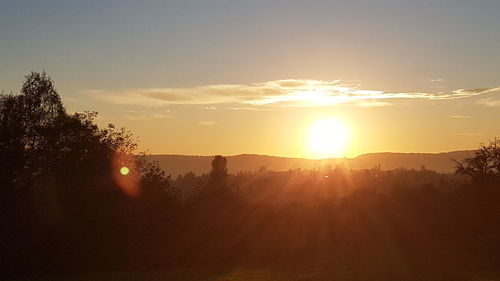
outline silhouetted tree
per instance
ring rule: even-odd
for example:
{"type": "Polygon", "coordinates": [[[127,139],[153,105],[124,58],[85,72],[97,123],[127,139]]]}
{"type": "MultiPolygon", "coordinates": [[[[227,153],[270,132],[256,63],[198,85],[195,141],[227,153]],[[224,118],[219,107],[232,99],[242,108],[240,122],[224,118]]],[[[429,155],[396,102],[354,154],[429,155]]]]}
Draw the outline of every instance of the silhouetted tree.
{"type": "Polygon", "coordinates": [[[140,169],[141,177],[141,185],[143,193],[148,196],[152,196],[157,199],[164,200],[176,200],[179,194],[179,190],[172,186],[170,179],[170,175],[167,175],[165,171],[158,166],[160,165],[156,162],[150,162],[145,159],[145,155],[139,156],[137,162],[140,169]]]}
{"type": "Polygon", "coordinates": [[[23,121],[22,126],[25,131],[26,140],[25,141],[27,148],[38,149],[37,145],[41,145],[44,143],[36,143],[43,135],[43,129],[53,124],[57,118],[65,114],[65,111],[62,105],[60,97],[57,92],[51,78],[44,72],[40,73],[36,72],[32,72],[28,75],[27,75],[21,89],[21,95],[19,97],[22,107],[23,121]]]}
{"type": "Polygon", "coordinates": [[[476,151],[474,156],[466,159],[461,162],[453,160],[456,164],[456,173],[462,174],[470,176],[474,184],[482,186],[496,184],[500,183],[500,139],[495,138],[487,145],[482,145],[478,151],[476,151]]]}
{"type": "Polygon", "coordinates": [[[4,187],[10,183],[21,180],[19,173],[21,172],[25,161],[23,137],[24,133],[21,127],[22,121],[22,115],[18,113],[23,109],[19,100],[16,96],[0,94],[0,186],[4,187]]]}
{"type": "Polygon", "coordinates": [[[128,256],[98,257],[94,260],[82,260],[78,257],[50,255],[43,250],[57,243],[70,252],[85,249],[104,252],[115,247],[124,251],[134,238],[134,229],[162,229],[165,234],[168,229],[162,223],[173,217],[171,210],[175,203],[177,192],[171,185],[169,176],[155,164],[136,157],[137,141],[129,131],[111,124],[101,129],[95,122],[96,112],[67,114],[51,78],[44,72],[40,73],[32,72],[26,77],[19,95],[0,93],[0,220],[2,224],[0,231],[0,260],[34,269],[29,261],[40,260],[39,264],[43,267],[45,261],[43,257],[68,259],[68,263],[81,266],[101,263],[110,265],[128,256]],[[139,192],[130,193],[121,182],[132,182],[139,192]],[[121,166],[130,166],[130,174],[126,176],[120,175],[119,170],[121,166]],[[142,227],[137,227],[145,216],[150,225],[142,227]],[[131,198],[126,195],[139,195],[141,188],[144,192],[140,198],[131,198]]]}
{"type": "Polygon", "coordinates": [[[212,161],[209,181],[212,182],[224,182],[226,179],[228,174],[227,167],[227,159],[220,155],[216,155],[212,161]]]}
{"type": "Polygon", "coordinates": [[[227,180],[228,173],[227,168],[227,159],[220,155],[216,155],[212,161],[211,166],[211,170],[208,179],[207,183],[202,190],[207,193],[218,194],[225,194],[230,192],[227,180]]]}
{"type": "Polygon", "coordinates": [[[186,199],[192,196],[193,194],[200,185],[200,178],[198,178],[193,172],[189,172],[184,175],[179,175],[175,181],[175,186],[179,189],[181,194],[180,194],[182,199],[186,199]]]}

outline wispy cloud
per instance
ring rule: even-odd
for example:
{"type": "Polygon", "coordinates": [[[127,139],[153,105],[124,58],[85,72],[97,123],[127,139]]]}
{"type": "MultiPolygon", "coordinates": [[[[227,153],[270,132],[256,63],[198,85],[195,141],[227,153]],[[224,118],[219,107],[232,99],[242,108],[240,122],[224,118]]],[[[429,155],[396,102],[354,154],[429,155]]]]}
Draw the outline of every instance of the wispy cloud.
{"type": "Polygon", "coordinates": [[[107,118],[111,120],[118,119],[123,119],[135,121],[151,120],[156,119],[170,119],[174,117],[171,114],[170,110],[165,110],[162,112],[156,112],[136,110],[129,110],[126,114],[118,116],[108,116],[107,118]]]}
{"type": "Polygon", "coordinates": [[[481,136],[485,135],[483,133],[475,132],[467,132],[463,133],[459,133],[458,135],[460,136],[467,137],[474,137],[481,136]]]}
{"type": "Polygon", "coordinates": [[[496,99],[486,98],[485,99],[481,99],[476,102],[479,105],[481,105],[489,107],[500,107],[500,99],[496,99]]]}
{"type": "Polygon", "coordinates": [[[391,106],[392,104],[388,102],[376,101],[377,100],[373,101],[362,101],[355,104],[361,107],[376,107],[391,106]]]}
{"type": "Polygon", "coordinates": [[[149,106],[153,107],[174,104],[198,104],[207,105],[207,109],[212,109],[214,104],[244,104],[257,107],[314,107],[329,106],[341,104],[354,104],[367,107],[391,105],[389,100],[402,99],[412,99],[445,100],[470,97],[496,91],[500,91],[500,87],[488,88],[460,89],[447,93],[405,92],[388,92],[372,89],[362,89],[359,85],[345,84],[338,80],[331,81],[287,79],[259,83],[243,84],[222,84],[183,88],[155,88],[122,90],[114,91],[94,90],[84,92],[98,99],[117,104],[129,104],[149,106]]]}
{"type": "Polygon", "coordinates": [[[197,122],[198,125],[205,126],[210,126],[215,125],[218,123],[215,121],[201,121],[197,122]]]}
{"type": "Polygon", "coordinates": [[[435,78],[437,79],[431,79],[430,82],[444,82],[444,79],[440,78],[435,78]]]}
{"type": "Polygon", "coordinates": [[[470,116],[466,115],[453,115],[448,117],[452,118],[456,118],[461,119],[466,118],[470,118],[470,116]]]}

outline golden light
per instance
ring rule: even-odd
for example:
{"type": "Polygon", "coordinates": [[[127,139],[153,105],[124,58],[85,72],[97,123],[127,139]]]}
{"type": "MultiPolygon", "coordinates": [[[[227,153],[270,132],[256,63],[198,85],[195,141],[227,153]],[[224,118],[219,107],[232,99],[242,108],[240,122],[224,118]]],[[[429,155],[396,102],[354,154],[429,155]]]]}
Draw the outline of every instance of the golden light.
{"type": "Polygon", "coordinates": [[[128,167],[124,166],[120,168],[120,174],[125,176],[129,174],[130,170],[128,167]]]}
{"type": "Polygon", "coordinates": [[[309,132],[308,151],[309,157],[318,159],[323,158],[335,158],[344,157],[347,149],[350,137],[348,128],[342,120],[335,118],[326,118],[317,121],[312,125],[309,132]]]}

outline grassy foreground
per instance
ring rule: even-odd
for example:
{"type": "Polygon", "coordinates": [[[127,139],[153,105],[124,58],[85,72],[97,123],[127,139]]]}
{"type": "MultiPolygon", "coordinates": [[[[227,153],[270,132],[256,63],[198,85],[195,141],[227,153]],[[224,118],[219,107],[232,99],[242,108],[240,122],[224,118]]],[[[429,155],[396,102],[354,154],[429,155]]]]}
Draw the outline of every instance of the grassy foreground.
{"type": "Polygon", "coordinates": [[[173,280],[186,281],[190,280],[211,281],[289,281],[317,281],[336,280],[340,281],[375,280],[387,281],[392,280],[396,281],[415,280],[460,280],[483,281],[491,281],[500,280],[500,276],[485,273],[472,276],[468,274],[461,274],[456,272],[440,273],[435,275],[419,276],[397,269],[392,271],[388,269],[384,270],[378,269],[358,271],[360,270],[330,271],[326,270],[304,271],[295,271],[292,269],[273,269],[273,270],[254,268],[194,268],[190,269],[165,271],[137,271],[108,273],[86,274],[80,275],[39,278],[17,279],[14,281],[127,281],[154,281],[173,280]]]}

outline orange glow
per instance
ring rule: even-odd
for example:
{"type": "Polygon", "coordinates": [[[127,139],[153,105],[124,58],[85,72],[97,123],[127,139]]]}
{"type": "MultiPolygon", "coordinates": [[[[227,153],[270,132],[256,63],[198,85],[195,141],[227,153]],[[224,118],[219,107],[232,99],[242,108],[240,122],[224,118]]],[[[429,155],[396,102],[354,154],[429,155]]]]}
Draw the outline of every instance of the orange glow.
{"type": "Polygon", "coordinates": [[[311,158],[336,158],[345,156],[350,138],[348,129],[344,122],[336,118],[327,118],[316,121],[311,127],[309,134],[308,153],[311,158]]]}

